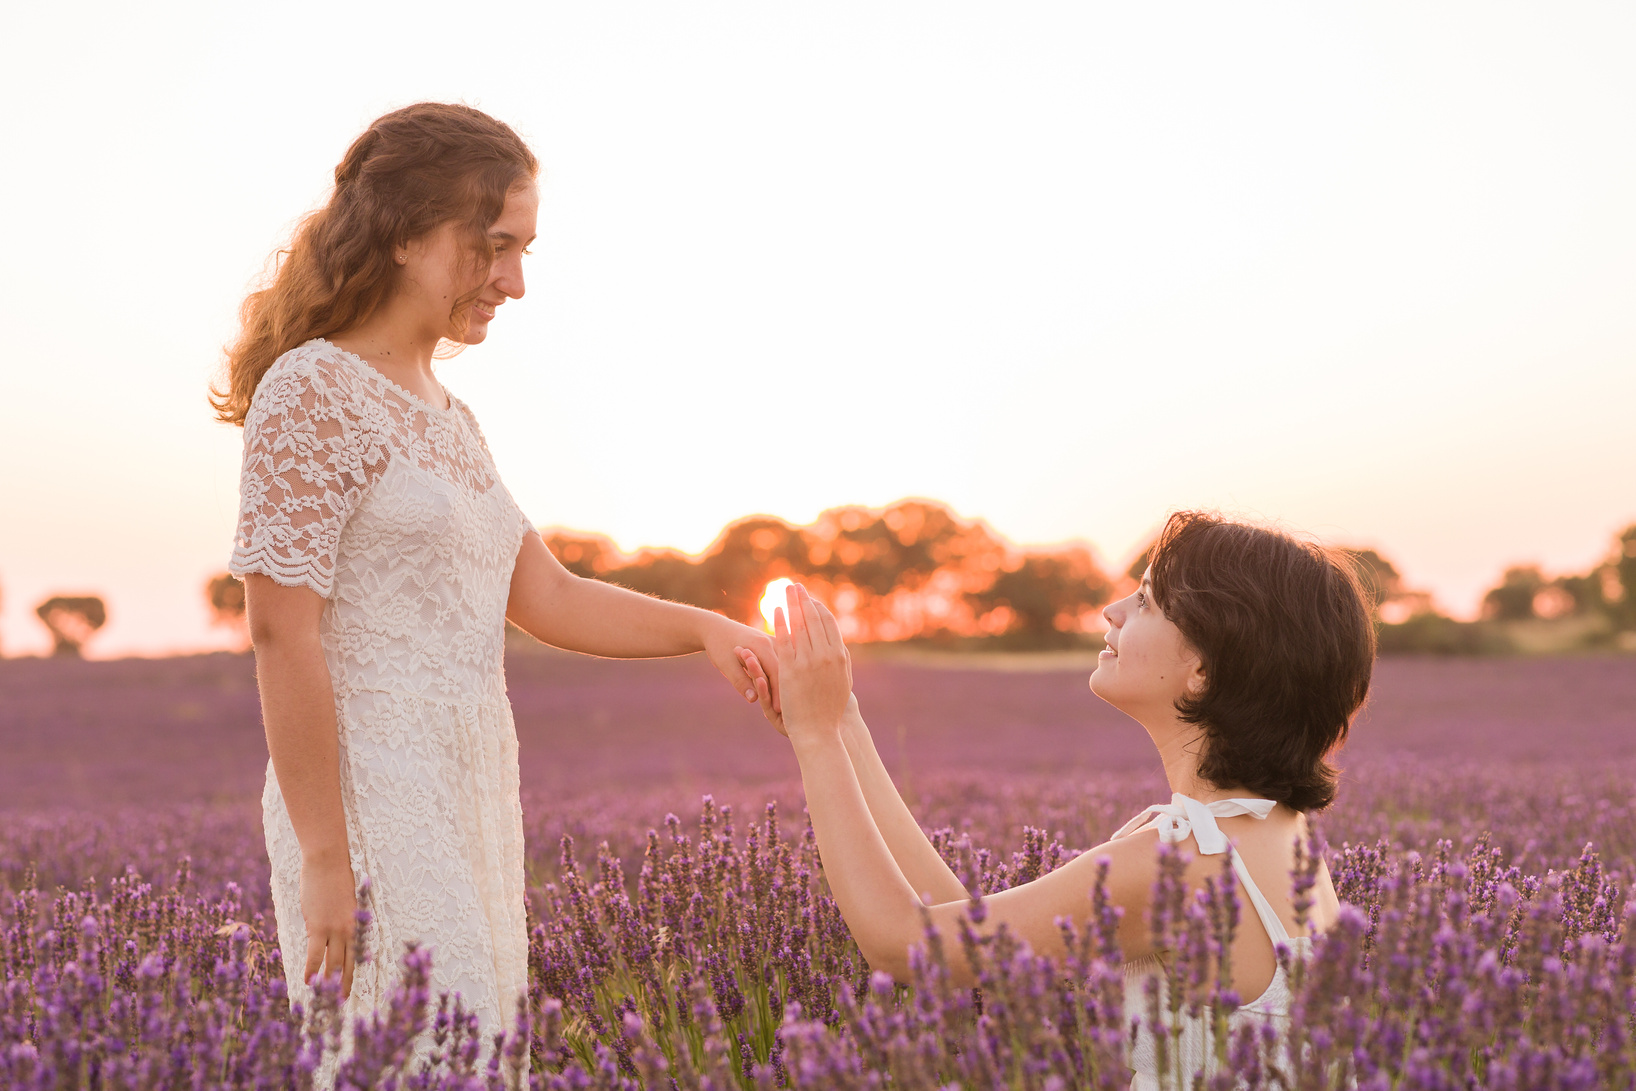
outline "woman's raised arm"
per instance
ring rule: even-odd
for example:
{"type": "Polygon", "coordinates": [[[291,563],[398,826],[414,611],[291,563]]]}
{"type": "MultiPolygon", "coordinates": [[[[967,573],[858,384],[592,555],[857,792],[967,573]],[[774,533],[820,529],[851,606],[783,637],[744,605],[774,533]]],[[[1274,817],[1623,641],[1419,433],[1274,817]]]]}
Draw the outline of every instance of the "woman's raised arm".
{"type": "MultiPolygon", "coordinates": [[[[931,842],[907,806],[880,757],[854,694],[849,701],[840,726],[841,737],[869,812],[897,866],[914,891],[929,904],[956,901],[970,895],[931,842]]],[[[744,665],[754,681],[764,714],[783,733],[782,718],[772,704],[769,681],[758,659],[746,651],[744,665]]]]}
{"type": "MultiPolygon", "coordinates": [[[[909,977],[909,949],[924,942],[926,919],[944,936],[956,935],[970,903],[956,880],[957,896],[925,908],[873,812],[842,734],[851,690],[849,662],[833,618],[800,587],[788,591],[793,627],[779,619],[776,641],[784,687],[784,725],[799,761],[808,810],[817,837],[825,877],[856,942],[871,965],[903,981],[909,977]]],[[[988,934],[1002,925],[1042,954],[1061,949],[1060,918],[1067,917],[1080,926],[1090,917],[1097,859],[1106,855],[1112,862],[1106,890],[1113,903],[1126,909],[1117,935],[1125,958],[1139,958],[1152,948],[1144,918],[1156,867],[1153,846],[1135,837],[1098,847],[1041,878],[986,898],[987,914],[977,930],[988,934]]],[[[956,984],[969,984],[974,978],[959,944],[944,944],[956,984]]],[[[925,859],[915,852],[905,852],[911,863],[925,859]]],[[[907,831],[898,830],[899,839],[908,842],[907,831]]],[[[902,818],[914,823],[905,806],[902,818]]]]}
{"type": "Polygon", "coordinates": [[[681,655],[703,651],[741,697],[754,703],[755,688],[735,650],[742,646],[774,660],[771,640],[765,634],[710,611],[662,600],[597,580],[578,577],[563,567],[536,533],[524,537],[513,572],[506,613],[513,623],[544,643],[567,650],[612,658],[651,658],[681,655]]]}

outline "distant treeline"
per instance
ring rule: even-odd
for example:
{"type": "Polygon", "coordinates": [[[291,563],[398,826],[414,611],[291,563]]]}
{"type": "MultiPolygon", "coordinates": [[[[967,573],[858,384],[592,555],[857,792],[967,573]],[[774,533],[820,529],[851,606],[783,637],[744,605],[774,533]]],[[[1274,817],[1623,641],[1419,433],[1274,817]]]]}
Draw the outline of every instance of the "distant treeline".
{"type": "Polygon", "coordinates": [[[732,522],[703,554],[695,557],[672,550],[648,549],[627,557],[605,536],[558,529],[543,531],[547,544],[570,571],[750,621],[760,618],[759,602],[768,583],[778,578],[798,579],[834,608],[848,639],[861,642],[928,640],[951,642],[979,639],[998,646],[1033,647],[1073,646],[1117,585],[1085,545],[1026,550],[1010,543],[980,520],[964,520],[943,505],[922,500],[902,500],[882,510],[846,506],[823,512],[812,525],[799,526],[761,515],[732,522]]]}
{"type": "MultiPolygon", "coordinates": [[[[852,506],[827,510],[808,526],[759,515],[735,521],[698,557],[667,549],[645,549],[627,556],[603,535],[560,529],[541,532],[556,556],[572,572],[754,622],[760,617],[759,602],[769,582],[785,577],[801,581],[835,609],[848,639],[857,642],[925,641],[955,647],[1026,649],[1098,645],[1099,608],[1131,588],[1148,561],[1146,549],[1122,572],[1109,573],[1085,544],[1028,549],[1012,544],[981,520],[964,519],[942,503],[904,499],[881,510],[852,506]]],[[[1438,612],[1429,593],[1408,586],[1392,562],[1373,549],[1348,551],[1376,613],[1382,653],[1486,654],[1611,648],[1636,652],[1636,524],[1617,533],[1604,560],[1583,573],[1547,576],[1536,566],[1509,567],[1484,598],[1479,620],[1461,623],[1438,612]]],[[[97,594],[48,596],[34,611],[51,634],[54,655],[75,657],[107,620],[107,606],[97,594]]],[[[224,573],[209,580],[204,590],[215,624],[227,627],[247,646],[244,593],[239,581],[224,573]]]]}
{"type": "Polygon", "coordinates": [[[1518,652],[1563,652],[1603,649],[1636,651],[1636,527],[1635,523],[1616,534],[1603,560],[1583,573],[1547,577],[1537,565],[1506,568],[1499,584],[1485,593],[1477,621],[1458,622],[1435,610],[1430,594],[1408,588],[1393,565],[1373,550],[1355,551],[1360,575],[1374,598],[1382,653],[1499,654],[1518,652]]]}
{"type": "MultiPolygon", "coordinates": [[[[1014,546],[980,520],[967,520],[935,501],[904,500],[880,510],[857,507],[832,508],[806,527],[759,515],[734,522],[699,557],[657,548],[625,556],[606,536],[559,529],[542,532],[553,551],[572,572],[753,621],[768,581],[787,576],[804,582],[836,609],[851,640],[868,642],[909,640],[1006,648],[1065,647],[1088,641],[1084,630],[1102,628],[1094,615],[1112,598],[1126,593],[1148,562],[1144,549],[1125,572],[1109,573],[1086,545],[1026,549],[1014,546]]],[[[1480,621],[1458,622],[1437,611],[1430,593],[1408,586],[1393,563],[1373,549],[1348,550],[1375,610],[1383,653],[1491,654],[1538,649],[1518,641],[1518,623],[1557,621],[1554,651],[1604,646],[1636,650],[1636,528],[1635,524],[1617,535],[1606,560],[1587,573],[1546,578],[1537,567],[1512,567],[1485,597],[1480,621]]]]}

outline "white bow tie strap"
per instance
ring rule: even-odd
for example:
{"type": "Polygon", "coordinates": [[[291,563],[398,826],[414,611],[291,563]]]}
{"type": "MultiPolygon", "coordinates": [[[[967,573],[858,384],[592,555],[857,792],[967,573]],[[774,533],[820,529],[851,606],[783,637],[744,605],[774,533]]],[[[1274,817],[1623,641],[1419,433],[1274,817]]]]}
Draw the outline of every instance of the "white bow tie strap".
{"type": "Polygon", "coordinates": [[[1265,820],[1276,805],[1274,800],[1255,798],[1236,798],[1219,800],[1205,804],[1179,793],[1174,793],[1171,803],[1154,805],[1148,808],[1126,827],[1136,833],[1151,828],[1156,829],[1163,844],[1177,844],[1191,836],[1195,838],[1201,855],[1216,855],[1228,851],[1230,843],[1215,821],[1219,818],[1248,815],[1259,820],[1265,820]]]}

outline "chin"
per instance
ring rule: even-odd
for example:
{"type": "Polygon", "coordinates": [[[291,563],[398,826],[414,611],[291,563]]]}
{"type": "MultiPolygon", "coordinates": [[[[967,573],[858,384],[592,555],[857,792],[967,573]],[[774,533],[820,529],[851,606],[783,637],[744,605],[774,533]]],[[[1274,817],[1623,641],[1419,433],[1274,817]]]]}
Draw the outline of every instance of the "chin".
{"type": "Polygon", "coordinates": [[[1117,681],[1111,676],[1111,672],[1106,671],[1099,665],[1097,669],[1093,671],[1089,679],[1089,687],[1092,693],[1106,703],[1123,711],[1119,698],[1117,681]]]}

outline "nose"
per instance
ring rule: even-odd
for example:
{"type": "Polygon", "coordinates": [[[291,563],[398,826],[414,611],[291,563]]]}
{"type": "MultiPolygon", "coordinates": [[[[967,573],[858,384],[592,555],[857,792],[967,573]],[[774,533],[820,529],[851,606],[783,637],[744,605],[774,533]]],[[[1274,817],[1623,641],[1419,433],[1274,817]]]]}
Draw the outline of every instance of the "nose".
{"type": "Polygon", "coordinates": [[[511,258],[497,265],[495,278],[492,282],[494,287],[511,299],[519,299],[524,296],[526,287],[520,259],[511,258]]]}
{"type": "Polygon", "coordinates": [[[1121,599],[1110,603],[1102,609],[1101,615],[1111,628],[1121,627],[1124,614],[1123,607],[1125,600],[1121,599]]]}

